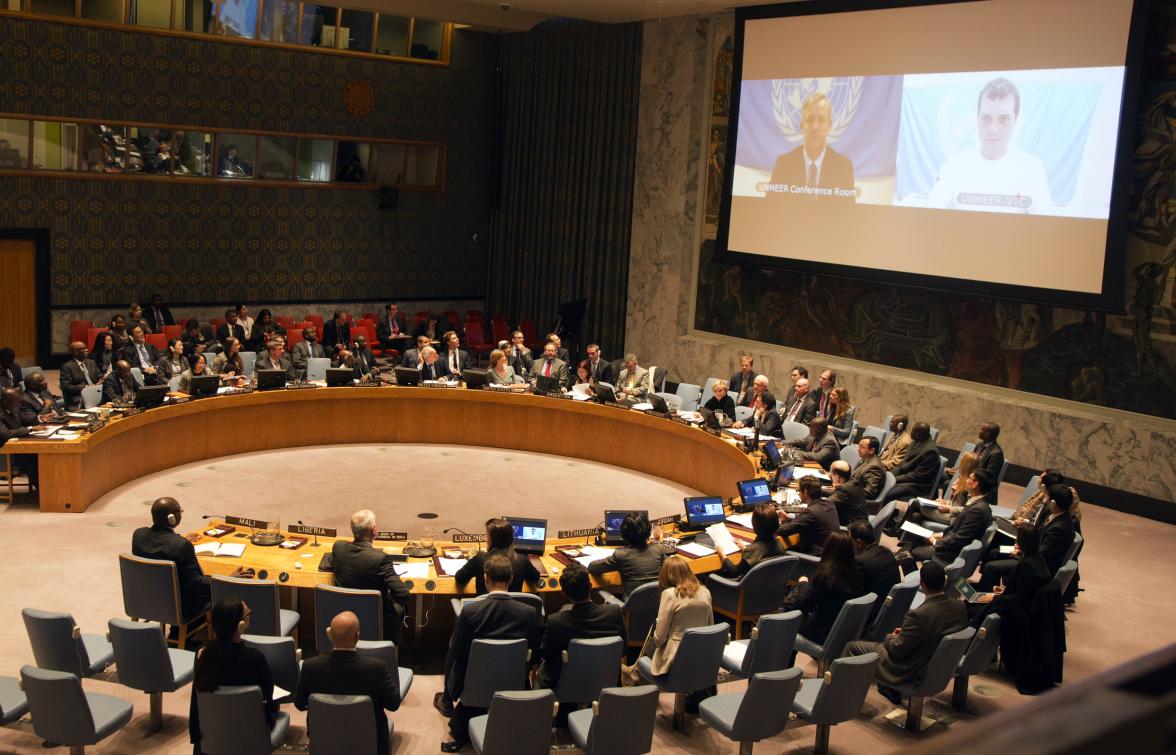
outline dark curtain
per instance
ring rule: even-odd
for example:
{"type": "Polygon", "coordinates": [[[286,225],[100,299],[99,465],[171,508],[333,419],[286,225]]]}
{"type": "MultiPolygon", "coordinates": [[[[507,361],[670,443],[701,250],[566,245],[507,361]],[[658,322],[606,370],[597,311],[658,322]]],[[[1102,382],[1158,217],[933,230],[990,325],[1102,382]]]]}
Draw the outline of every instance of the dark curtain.
{"type": "Polygon", "coordinates": [[[587,298],[588,306],[579,343],[564,346],[580,349],[590,341],[599,341],[606,358],[617,358],[623,348],[640,75],[642,33],[640,24],[608,25],[556,22],[527,32],[502,36],[499,73],[499,198],[493,214],[488,287],[488,310],[507,314],[513,326],[520,319],[535,319],[542,338],[563,302],[587,298]]]}

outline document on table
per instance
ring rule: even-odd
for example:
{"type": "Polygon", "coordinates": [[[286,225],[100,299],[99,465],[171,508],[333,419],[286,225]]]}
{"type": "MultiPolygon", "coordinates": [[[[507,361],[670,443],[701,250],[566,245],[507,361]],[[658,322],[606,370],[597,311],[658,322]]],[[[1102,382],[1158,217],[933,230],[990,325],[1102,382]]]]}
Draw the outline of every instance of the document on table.
{"type": "Polygon", "coordinates": [[[938,501],[920,497],[916,497],[916,502],[922,506],[936,508],[939,506],[938,501]]]}
{"type": "Polygon", "coordinates": [[[709,547],[696,542],[690,542],[677,545],[677,549],[691,556],[698,557],[703,557],[711,555],[715,553],[715,549],[709,547]]]}
{"type": "Polygon", "coordinates": [[[929,538],[937,533],[929,529],[909,521],[904,521],[900,528],[902,530],[923,538],[929,538]]]}
{"type": "Polygon", "coordinates": [[[752,522],[752,513],[744,513],[731,515],[726,518],[727,521],[750,530],[753,529],[752,522]]]}
{"type": "Polygon", "coordinates": [[[588,567],[592,563],[600,559],[595,557],[583,555],[572,559],[584,567],[588,567]]]}
{"type": "Polygon", "coordinates": [[[205,554],[220,557],[239,557],[243,555],[246,546],[245,543],[213,542],[195,546],[194,550],[197,555],[205,554]]]}
{"type": "Polygon", "coordinates": [[[654,409],[652,403],[644,402],[634,404],[631,408],[636,411],[646,411],[654,409]]]}
{"type": "Polygon", "coordinates": [[[798,480],[808,477],[814,477],[825,482],[829,482],[830,478],[822,470],[796,466],[793,470],[793,479],[798,480]]]}
{"type": "Polygon", "coordinates": [[[413,579],[428,579],[430,570],[430,563],[426,561],[418,562],[399,562],[393,565],[398,576],[402,578],[413,579]]]}
{"type": "Polygon", "coordinates": [[[738,552],[741,548],[728,529],[725,524],[720,522],[712,525],[706,528],[707,533],[715,544],[716,550],[726,554],[738,552]]]}
{"type": "Polygon", "coordinates": [[[445,576],[455,576],[458,571],[468,562],[468,559],[460,558],[452,558],[438,557],[438,562],[442,572],[445,576]]]}
{"type": "Polygon", "coordinates": [[[606,558],[612,555],[614,549],[594,546],[583,546],[579,548],[583,556],[599,559],[606,558]]]}
{"type": "Polygon", "coordinates": [[[754,436],[756,432],[754,428],[724,428],[724,431],[736,436],[743,438],[750,438],[754,436]]]}
{"type": "Polygon", "coordinates": [[[586,393],[573,391],[570,395],[571,399],[577,401],[587,401],[593,398],[591,395],[586,393]]]}

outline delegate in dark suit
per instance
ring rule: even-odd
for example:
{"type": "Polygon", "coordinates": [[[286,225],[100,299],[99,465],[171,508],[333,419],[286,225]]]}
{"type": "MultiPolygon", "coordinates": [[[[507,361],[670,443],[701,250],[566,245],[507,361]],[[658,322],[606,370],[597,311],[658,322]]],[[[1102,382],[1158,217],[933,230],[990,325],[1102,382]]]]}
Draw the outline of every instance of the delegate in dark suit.
{"type": "MultiPolygon", "coordinates": [[[[827,189],[854,189],[854,164],[849,158],[835,151],[832,147],[826,146],[819,173],[818,186],[827,189]]],[[[771,183],[775,184],[806,185],[807,179],[802,145],[778,157],[772,172],[771,183]]],[[[771,196],[785,198],[802,198],[808,195],[784,193],[772,193],[771,196]]],[[[845,201],[855,201],[857,197],[850,196],[837,198],[845,201]]]]}
{"type": "Polygon", "coordinates": [[[306,375],[308,360],[311,358],[327,358],[327,355],[322,345],[317,342],[311,343],[304,340],[294,345],[291,351],[291,359],[293,366],[297,373],[298,377],[305,377],[306,375]]]}
{"type": "Polygon", "coordinates": [[[132,555],[143,558],[171,561],[176,565],[183,617],[187,622],[208,610],[211,596],[210,584],[196,557],[193,544],[164,524],[137,528],[132,535],[132,555]]]}
{"type": "Polygon", "coordinates": [[[936,540],[933,546],[919,546],[910,551],[916,560],[923,561],[933,557],[937,561],[946,566],[956,559],[962,549],[974,540],[980,540],[992,520],[991,506],[979,496],[968,501],[963,511],[953,519],[940,538],[936,540]]]}
{"type": "Polygon", "coordinates": [[[771,406],[762,412],[753,416],[753,426],[761,436],[768,436],[776,438],[782,437],[782,423],[779,415],[771,406]]]}
{"type": "Polygon", "coordinates": [[[82,392],[87,385],[98,385],[101,381],[101,374],[95,362],[88,358],[81,363],[72,359],[62,364],[60,371],[60,385],[65,402],[65,406],[68,411],[73,411],[83,407],[82,392]],[[86,380],[87,374],[91,380],[86,380]]]}
{"type": "MultiPolygon", "coordinates": [[[[155,367],[159,360],[158,350],[152,345],[147,343],[137,344],[132,342],[125,344],[118,357],[128,362],[133,367],[142,370],[155,367]]],[[[162,384],[158,374],[149,374],[144,372],[143,376],[145,385],[155,385],[162,384]]]]}
{"type": "Polygon", "coordinates": [[[852,479],[836,487],[829,499],[836,509],[838,514],[838,518],[841,525],[847,525],[854,521],[868,518],[867,501],[864,489],[852,479]]]}
{"type": "Polygon", "coordinates": [[[39,415],[51,412],[55,414],[60,414],[64,412],[64,404],[60,399],[45,391],[39,395],[30,390],[25,390],[22,394],[19,411],[22,424],[29,426],[40,424],[39,415]]]}
{"type": "Polygon", "coordinates": [[[943,637],[968,626],[967,607],[962,601],[939,593],[928,597],[922,605],[905,613],[900,633],[889,635],[882,643],[855,641],[846,646],[846,655],[858,655],[877,651],[881,660],[875,676],[881,684],[891,687],[920,681],[943,637]]]}
{"type": "MultiPolygon", "coordinates": [[[[978,467],[987,471],[994,482],[998,479],[1004,463],[1004,455],[1003,450],[995,440],[977,445],[973,452],[976,454],[978,467]]],[[[993,505],[997,502],[998,485],[994,484],[991,490],[985,495],[985,499],[993,505]]]]}
{"type": "MultiPolygon", "coordinates": [[[[400,695],[397,675],[392,672],[384,661],[375,657],[360,655],[353,650],[336,650],[307,660],[302,664],[294,700],[295,706],[300,710],[308,710],[310,694],[365,695],[370,698],[376,725],[377,746],[374,753],[385,754],[389,752],[388,726],[385,710],[396,711],[400,705],[400,695]]],[[[308,720],[308,731],[313,722],[308,720]]]]}
{"type": "Polygon", "coordinates": [[[620,608],[614,605],[596,604],[589,601],[570,605],[548,617],[542,638],[539,656],[542,664],[539,673],[539,687],[544,688],[554,688],[559,680],[563,665],[562,654],[574,639],[620,637],[623,645],[626,637],[624,621],[620,608]]]}
{"type": "Polygon", "coordinates": [[[403,346],[409,335],[406,331],[403,319],[398,315],[394,319],[386,316],[377,321],[377,338],[384,347],[396,348],[403,346]],[[394,340],[393,336],[393,324],[398,335],[394,340]]]}
{"type": "Polygon", "coordinates": [[[232,337],[237,339],[244,346],[246,342],[246,337],[244,328],[240,323],[230,324],[226,322],[217,326],[215,334],[216,340],[223,344],[227,338],[232,337]]]}
{"type": "Polygon", "coordinates": [[[590,563],[587,568],[590,574],[599,575],[617,570],[621,579],[623,595],[626,599],[636,588],[648,582],[656,581],[662,564],[666,557],[676,552],[676,548],[656,542],[650,542],[638,548],[628,546],[617,548],[608,556],[590,563]]]}
{"type": "Polygon", "coordinates": [[[611,384],[615,384],[615,374],[610,363],[601,358],[594,363],[589,359],[589,369],[590,379],[596,382],[605,382],[611,384]]]}
{"type": "Polygon", "coordinates": [[[325,350],[333,353],[338,347],[347,348],[351,342],[351,335],[350,326],[347,322],[339,323],[332,319],[324,324],[323,330],[322,343],[325,350]]]}
{"type": "Polygon", "coordinates": [[[907,500],[913,497],[928,495],[931,486],[939,470],[940,460],[938,450],[933,441],[928,440],[913,442],[908,446],[904,461],[892,470],[896,483],[887,495],[885,500],[907,500]]]}
{"type": "Polygon", "coordinates": [[[794,548],[800,552],[819,556],[829,535],[839,530],[838,515],[835,507],[828,499],[818,498],[809,503],[807,508],[795,515],[792,520],[781,525],[777,534],[786,540],[793,535],[799,535],[799,541],[794,548]]]}
{"type": "Polygon", "coordinates": [[[14,363],[5,367],[0,367],[0,389],[13,388],[20,388],[23,383],[23,373],[21,367],[14,363]]]}
{"type": "Polygon", "coordinates": [[[855,562],[862,579],[864,592],[874,593],[878,598],[873,607],[867,625],[871,623],[894,585],[898,584],[901,579],[899,566],[892,551],[876,543],[872,543],[855,555],[855,562]]]}
{"type": "Polygon", "coordinates": [[[343,541],[335,541],[332,551],[334,566],[334,581],[337,586],[354,589],[372,589],[381,592],[384,605],[383,638],[399,644],[401,636],[401,624],[409,591],[395,572],[393,559],[381,550],[373,548],[370,541],[365,540],[343,541]]]}
{"type": "Polygon", "coordinates": [[[851,473],[851,480],[856,482],[862,486],[867,499],[874,499],[882,489],[885,482],[885,468],[877,456],[860,463],[851,473]]]}
{"type": "Polygon", "coordinates": [[[781,414],[783,420],[797,422],[806,425],[814,419],[818,413],[818,406],[810,393],[802,398],[794,398],[790,403],[786,404],[781,414]]]}
{"type": "Polygon", "coordinates": [[[809,435],[802,439],[785,443],[800,450],[803,459],[819,463],[824,470],[828,471],[831,465],[840,458],[840,447],[832,433],[827,431],[819,439],[809,435]]]}
{"type": "MultiPolygon", "coordinates": [[[[1073,517],[1067,512],[1063,512],[1046,520],[1040,527],[1040,555],[1046,564],[1049,574],[1056,574],[1063,564],[1067,553],[1074,540],[1076,532],[1073,517]]],[[[1001,580],[1009,580],[1021,559],[1008,558],[996,560],[985,563],[981,570],[982,576],[978,588],[987,592],[1001,580]]]]}
{"type": "Polygon", "coordinates": [[[756,374],[753,370],[746,375],[741,371],[732,375],[728,382],[729,394],[737,400],[737,405],[746,406],[751,406],[754,396],[753,385],[756,374]],[[744,395],[740,397],[740,391],[744,391],[744,395]]]}
{"type": "Polygon", "coordinates": [[[420,369],[422,380],[438,380],[442,378],[448,378],[451,374],[447,364],[439,358],[431,365],[424,363],[420,363],[420,369]]]}
{"type": "Polygon", "coordinates": [[[108,403],[126,398],[129,400],[133,399],[138,387],[132,374],[128,374],[124,377],[115,369],[105,378],[102,384],[102,403],[108,403]]]}
{"type": "Polygon", "coordinates": [[[472,360],[468,352],[462,349],[458,349],[455,356],[449,349],[445,349],[439,352],[439,360],[444,361],[449,368],[451,373],[454,372],[453,368],[455,363],[459,372],[473,366],[472,360]]]}
{"type": "Polygon", "coordinates": [[[500,554],[510,559],[512,568],[512,579],[508,591],[517,592],[522,591],[524,582],[533,586],[538,584],[540,577],[539,572],[527,556],[512,549],[491,549],[487,551],[480,550],[465,563],[454,576],[456,588],[463,590],[471,579],[475,579],[475,594],[482,595],[487,593],[484,575],[485,562],[491,555],[500,554]]]}

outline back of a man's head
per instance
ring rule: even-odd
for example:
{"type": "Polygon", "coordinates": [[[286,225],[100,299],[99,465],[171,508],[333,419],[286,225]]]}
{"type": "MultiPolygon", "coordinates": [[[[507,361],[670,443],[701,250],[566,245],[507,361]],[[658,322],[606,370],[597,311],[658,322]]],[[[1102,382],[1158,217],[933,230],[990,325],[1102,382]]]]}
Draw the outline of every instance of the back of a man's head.
{"type": "Polygon", "coordinates": [[[370,539],[372,536],[372,530],[375,520],[375,516],[373,512],[365,509],[355,512],[351,518],[350,524],[353,535],[356,539],[370,539]]]}
{"type": "Polygon", "coordinates": [[[589,572],[579,563],[573,562],[566,567],[559,580],[561,589],[570,602],[577,603],[585,602],[591,598],[589,572]]]}
{"type": "Polygon", "coordinates": [[[345,611],[335,615],[326,631],[333,650],[349,650],[356,647],[360,634],[360,623],[356,614],[350,611],[345,611]]]}
{"type": "Polygon", "coordinates": [[[850,479],[851,473],[849,463],[843,460],[834,461],[830,468],[831,475],[836,475],[842,483],[850,479]]]}
{"type": "Polygon", "coordinates": [[[937,562],[930,560],[924,563],[920,571],[920,581],[925,593],[932,594],[942,592],[944,589],[946,581],[946,572],[944,567],[937,562]]]}
{"type": "Polygon", "coordinates": [[[151,514],[153,525],[165,527],[174,527],[179,521],[180,510],[181,508],[179,503],[176,499],[169,497],[162,497],[153,502],[151,508],[151,514]],[[169,516],[175,517],[169,521],[169,516]]]}
{"type": "Polygon", "coordinates": [[[488,592],[507,591],[513,578],[513,569],[510,559],[504,555],[496,553],[485,559],[484,568],[484,577],[488,592]]]}
{"type": "Polygon", "coordinates": [[[866,548],[875,543],[875,538],[873,529],[867,520],[862,519],[853,522],[849,524],[847,530],[855,544],[862,548],[866,548]]]}

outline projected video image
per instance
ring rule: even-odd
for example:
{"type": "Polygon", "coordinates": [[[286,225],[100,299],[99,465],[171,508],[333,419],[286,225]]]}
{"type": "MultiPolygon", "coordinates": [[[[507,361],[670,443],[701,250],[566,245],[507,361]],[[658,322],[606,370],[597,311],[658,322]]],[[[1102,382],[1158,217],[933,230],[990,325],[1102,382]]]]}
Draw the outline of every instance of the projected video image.
{"type": "Polygon", "coordinates": [[[545,539],[545,529],[541,527],[519,525],[517,524],[513,526],[514,537],[516,540],[535,541],[541,541],[545,539]]]}
{"type": "Polygon", "coordinates": [[[1121,98],[1123,68],[1104,68],[908,75],[903,80],[895,195],[896,205],[958,210],[1100,218],[1108,218],[1119,103],[1121,98]]]}

